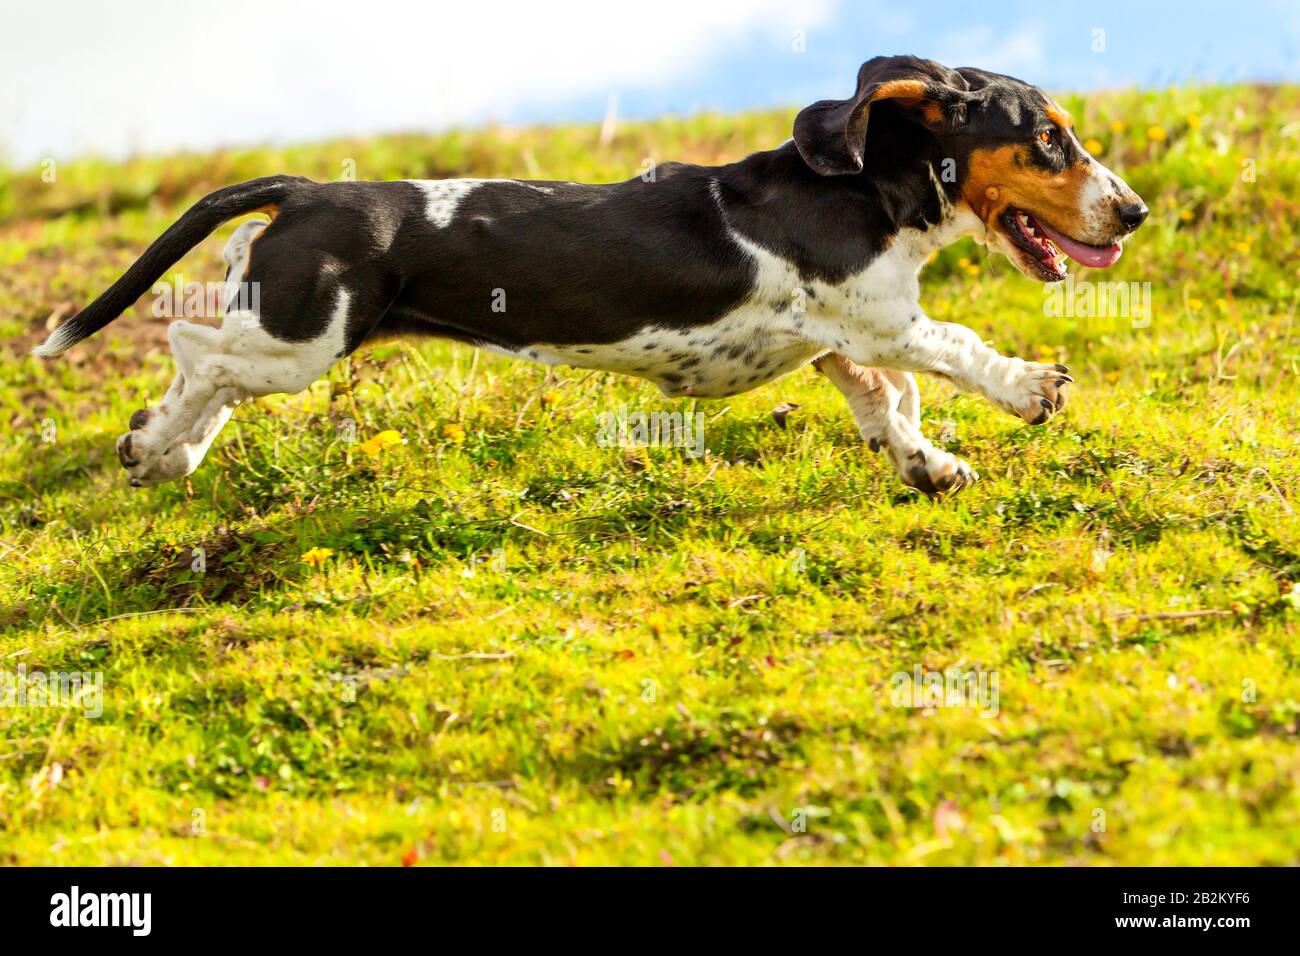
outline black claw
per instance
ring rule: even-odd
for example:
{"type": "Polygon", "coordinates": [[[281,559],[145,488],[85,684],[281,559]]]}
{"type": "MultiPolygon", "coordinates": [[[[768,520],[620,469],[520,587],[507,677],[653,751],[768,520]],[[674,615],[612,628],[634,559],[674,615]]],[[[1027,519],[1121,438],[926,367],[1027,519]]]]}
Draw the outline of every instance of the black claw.
{"type": "Polygon", "coordinates": [[[918,466],[908,469],[908,484],[917,490],[931,497],[937,496],[940,492],[924,468],[918,466]]]}
{"type": "Polygon", "coordinates": [[[1049,400],[1043,397],[1040,401],[1041,406],[1045,409],[1049,411],[1055,411],[1055,405],[1049,400]]]}
{"type": "Polygon", "coordinates": [[[143,428],[148,422],[154,413],[152,409],[142,408],[133,413],[129,421],[129,429],[133,431],[143,428]]]}
{"type": "Polygon", "coordinates": [[[1068,373],[1069,370],[1068,367],[1062,364],[1057,364],[1053,367],[1059,372],[1064,373],[1068,373]]]}
{"type": "Polygon", "coordinates": [[[128,435],[117,448],[117,454],[122,465],[128,468],[135,467],[140,462],[131,456],[131,449],[132,445],[131,436],[128,435]]]}
{"type": "Polygon", "coordinates": [[[881,439],[873,437],[874,438],[869,439],[869,447],[872,452],[878,452],[884,444],[881,439]]]}
{"type": "Polygon", "coordinates": [[[1047,421],[1049,417],[1049,413],[1045,411],[1029,423],[1033,425],[1040,425],[1047,421]]]}

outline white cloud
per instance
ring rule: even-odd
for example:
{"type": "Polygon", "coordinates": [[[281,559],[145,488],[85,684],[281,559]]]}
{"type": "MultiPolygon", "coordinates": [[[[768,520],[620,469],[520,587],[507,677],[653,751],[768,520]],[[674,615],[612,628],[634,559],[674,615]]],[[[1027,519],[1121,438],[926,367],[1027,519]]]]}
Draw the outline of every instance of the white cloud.
{"type": "Polygon", "coordinates": [[[1044,30],[1038,24],[1025,24],[1009,33],[983,25],[960,33],[947,34],[938,41],[934,59],[955,67],[974,66],[993,72],[1022,76],[1041,71],[1046,65],[1044,30]]]}
{"type": "Polygon", "coordinates": [[[505,117],[520,106],[619,89],[660,87],[761,33],[774,41],[825,22],[836,0],[683,0],[454,3],[383,0],[318,0],[309,4],[267,0],[66,2],[22,5],[8,12],[0,49],[0,145],[14,162],[93,151],[115,155],[268,140],[281,142],[394,129],[428,129],[505,117]]]}

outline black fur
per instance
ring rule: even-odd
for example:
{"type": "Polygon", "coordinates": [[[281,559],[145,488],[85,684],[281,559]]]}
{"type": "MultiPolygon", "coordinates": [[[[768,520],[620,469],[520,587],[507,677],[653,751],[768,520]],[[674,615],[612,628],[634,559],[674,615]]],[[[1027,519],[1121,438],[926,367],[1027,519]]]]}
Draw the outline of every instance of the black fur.
{"type": "MultiPolygon", "coordinates": [[[[791,142],[722,167],[662,164],[650,175],[610,184],[486,182],[462,197],[451,225],[441,228],[428,219],[422,189],[408,182],[317,183],[287,175],[256,180],[218,191],[200,201],[158,239],[120,280],[65,326],[64,348],[102,328],[151,287],[184,253],[226,220],[274,204],[276,218],[257,240],[246,279],[260,284],[262,326],[282,341],[305,341],[319,334],[337,287],[352,295],[347,351],[378,335],[422,333],[519,350],[533,344],[577,345],[615,343],[650,325],[678,329],[707,325],[743,301],[753,288],[753,263],[728,235],[731,228],[795,264],[802,275],[836,283],[863,269],[902,228],[938,222],[942,209],[933,174],[955,160],[957,176],[941,184],[948,200],[957,198],[969,153],[974,147],[1028,141],[1044,118],[1045,96],[1025,83],[977,70],[954,70],[911,57],[887,57],[863,64],[854,98],[817,103],[800,113],[791,142]],[[918,78],[940,113],[887,99],[864,105],[882,82],[918,78]],[[505,311],[494,310],[499,290],[507,297],[505,311]]],[[[1068,141],[1059,153],[1041,152],[1044,165],[1070,161],[1068,141]]]]}

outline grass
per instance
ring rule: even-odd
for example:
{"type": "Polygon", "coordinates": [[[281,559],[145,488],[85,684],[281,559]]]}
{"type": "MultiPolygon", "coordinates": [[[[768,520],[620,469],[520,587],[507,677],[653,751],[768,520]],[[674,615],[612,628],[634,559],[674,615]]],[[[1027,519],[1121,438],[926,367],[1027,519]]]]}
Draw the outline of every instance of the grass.
{"type": "MultiPolygon", "coordinates": [[[[603,146],[594,127],[468,132],[102,163],[0,173],[0,414],[0,670],[103,672],[103,715],[65,707],[0,707],[0,862],[27,864],[973,864],[1294,864],[1300,861],[1300,627],[1300,476],[1298,359],[1300,88],[1222,87],[1064,98],[1082,132],[1152,206],[1152,217],[1108,279],[1152,283],[1151,314],[1135,319],[1045,316],[1043,289],[965,243],[943,253],[922,279],[929,313],[973,326],[1004,352],[1068,363],[1078,382],[1067,411],[1035,429],[934,381],[922,382],[926,432],[976,465],[984,480],[954,500],[933,503],[902,488],[884,459],[860,443],[841,396],[810,370],[724,403],[669,402],[635,379],[518,364],[443,343],[387,344],[353,358],[307,392],[242,408],[190,482],[132,491],[112,451],[132,410],[158,400],[172,374],[161,331],[144,300],[107,335],[47,365],[21,355],[48,320],[98,294],[191,200],[224,183],[274,172],[381,179],[466,174],[612,181],[638,173],[644,158],[723,161],[786,139],[790,112],[631,124],[603,146]],[[597,416],[620,407],[705,412],[707,455],[600,447],[597,416]],[[916,668],[997,674],[999,709],[893,707],[891,675],[916,668]],[[781,401],[799,405],[780,429],[770,412],[781,401]]],[[[177,267],[182,278],[220,279],[219,253],[231,224],[177,267]]]]}

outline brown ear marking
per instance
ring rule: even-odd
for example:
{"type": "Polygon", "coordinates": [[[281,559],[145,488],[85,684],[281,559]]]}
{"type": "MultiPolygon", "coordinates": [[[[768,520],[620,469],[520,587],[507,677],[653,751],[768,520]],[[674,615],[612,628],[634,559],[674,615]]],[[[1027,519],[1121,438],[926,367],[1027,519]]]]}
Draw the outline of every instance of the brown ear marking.
{"type": "Polygon", "coordinates": [[[927,88],[925,82],[918,80],[893,80],[881,84],[870,96],[868,102],[872,103],[885,99],[892,99],[902,107],[911,110],[920,110],[926,121],[932,124],[942,124],[944,120],[942,109],[934,100],[927,97],[927,88]]]}
{"type": "Polygon", "coordinates": [[[881,84],[870,97],[870,101],[874,102],[881,99],[898,99],[902,98],[921,99],[925,98],[926,88],[925,83],[919,80],[893,80],[881,84]]]}
{"type": "Polygon", "coordinates": [[[1089,173],[1087,163],[1076,163],[1059,172],[1038,168],[1030,162],[1028,146],[1009,145],[991,149],[974,149],[970,155],[963,195],[971,209],[987,224],[1007,206],[1024,207],[1043,218],[1054,227],[1068,232],[1081,215],[1081,199],[1089,173]]]}
{"type": "Polygon", "coordinates": [[[960,111],[954,110],[950,119],[946,103],[965,100],[967,94],[960,76],[935,63],[912,57],[876,57],[860,67],[855,95],[847,100],[822,100],[804,108],[796,115],[793,127],[793,140],[802,158],[813,171],[821,175],[831,176],[861,173],[863,166],[863,150],[871,104],[889,99],[935,131],[942,131],[949,123],[961,120],[960,111]],[[875,80],[892,74],[893,79],[875,80]]]}

